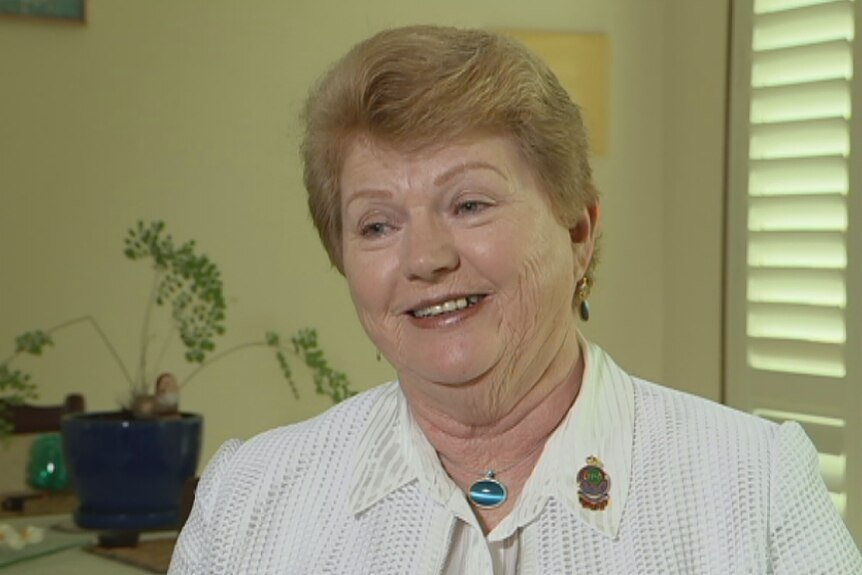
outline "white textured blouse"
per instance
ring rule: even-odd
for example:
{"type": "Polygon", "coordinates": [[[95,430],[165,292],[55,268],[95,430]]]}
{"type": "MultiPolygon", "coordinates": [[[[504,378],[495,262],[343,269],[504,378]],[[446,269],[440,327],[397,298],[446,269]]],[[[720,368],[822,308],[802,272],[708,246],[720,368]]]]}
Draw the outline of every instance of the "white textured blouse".
{"type": "Polygon", "coordinates": [[[862,559],[829,498],[819,474],[816,450],[797,424],[776,425],[701,399],[629,377],[597,346],[588,345],[582,389],[568,416],[549,440],[513,511],[485,539],[463,493],[444,472],[434,451],[411,418],[398,383],[381,386],[341,404],[312,420],[268,432],[247,442],[229,441],[220,449],[202,477],[192,514],[179,538],[169,574],[299,573],[402,574],[495,574],[494,562],[524,575],[583,573],[657,574],[818,573],[862,575],[862,559]],[[598,512],[579,503],[577,475],[589,456],[599,457],[610,480],[610,505],[598,512]]]}
{"type": "MultiPolygon", "coordinates": [[[[601,350],[581,341],[585,367],[580,391],[572,408],[546,443],[540,458],[512,511],[486,538],[464,494],[443,469],[436,453],[413,418],[404,398],[398,389],[395,398],[380,403],[397,408],[397,415],[383,409],[373,412],[370,429],[387,429],[375,421],[397,418],[398,433],[365,434],[360,444],[361,461],[380,461],[380,453],[396,453],[398,473],[393,474],[394,465],[380,467],[371,464],[361,468],[358,485],[368,485],[353,492],[354,511],[360,512],[367,503],[383,497],[394,488],[384,475],[417,479],[437,502],[447,508],[458,518],[444,575],[470,573],[493,573],[497,575],[516,573],[520,552],[521,530],[537,519],[549,498],[555,498],[588,524],[612,537],[617,533],[630,482],[634,412],[633,388],[629,377],[620,369],[608,369],[612,364],[601,350]],[[610,504],[602,511],[594,511],[581,506],[578,497],[577,472],[586,465],[588,457],[598,457],[610,479],[610,504]]],[[[498,479],[505,484],[505,474],[498,479]]]]}

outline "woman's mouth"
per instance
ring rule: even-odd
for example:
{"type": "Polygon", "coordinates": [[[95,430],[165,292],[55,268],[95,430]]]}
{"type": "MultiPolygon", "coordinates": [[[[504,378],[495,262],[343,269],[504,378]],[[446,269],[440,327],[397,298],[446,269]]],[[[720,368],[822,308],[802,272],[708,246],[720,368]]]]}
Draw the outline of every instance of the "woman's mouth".
{"type": "Polygon", "coordinates": [[[411,315],[416,318],[425,318],[434,317],[462,310],[477,304],[485,296],[476,294],[450,300],[418,309],[409,311],[411,315]]]}

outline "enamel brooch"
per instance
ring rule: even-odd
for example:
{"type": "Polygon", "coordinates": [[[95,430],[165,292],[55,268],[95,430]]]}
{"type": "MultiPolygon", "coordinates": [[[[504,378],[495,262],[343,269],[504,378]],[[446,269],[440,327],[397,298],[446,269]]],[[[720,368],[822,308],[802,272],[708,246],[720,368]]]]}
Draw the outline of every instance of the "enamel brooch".
{"type": "Polygon", "coordinates": [[[598,511],[606,509],[610,502],[609,494],[611,483],[610,477],[605,471],[601,462],[596,456],[589,456],[586,461],[587,465],[581,468],[578,472],[577,477],[579,502],[583,507],[594,511],[598,511]]]}

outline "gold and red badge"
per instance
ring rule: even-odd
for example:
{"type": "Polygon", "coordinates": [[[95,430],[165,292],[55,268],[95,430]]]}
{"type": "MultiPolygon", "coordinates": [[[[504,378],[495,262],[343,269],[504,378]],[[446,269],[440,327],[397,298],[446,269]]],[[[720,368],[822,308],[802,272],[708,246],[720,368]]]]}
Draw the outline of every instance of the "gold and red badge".
{"type": "Polygon", "coordinates": [[[610,499],[609,495],[611,482],[609,476],[605,471],[601,462],[596,456],[589,456],[586,461],[587,465],[581,468],[577,474],[578,492],[579,501],[583,507],[595,511],[603,510],[610,504],[610,499]]]}

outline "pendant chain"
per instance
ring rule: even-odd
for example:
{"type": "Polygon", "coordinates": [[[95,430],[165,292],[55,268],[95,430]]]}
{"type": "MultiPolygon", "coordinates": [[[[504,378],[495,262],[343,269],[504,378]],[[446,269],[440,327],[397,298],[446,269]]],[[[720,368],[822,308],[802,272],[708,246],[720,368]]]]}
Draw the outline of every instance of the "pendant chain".
{"type": "Polygon", "coordinates": [[[483,472],[475,471],[467,469],[458,465],[448,457],[437,451],[441,459],[445,459],[451,466],[460,471],[476,475],[492,477],[502,474],[516,467],[525,461],[547,442],[547,437],[534,446],[524,457],[502,469],[498,470],[491,468],[483,472]]]}

